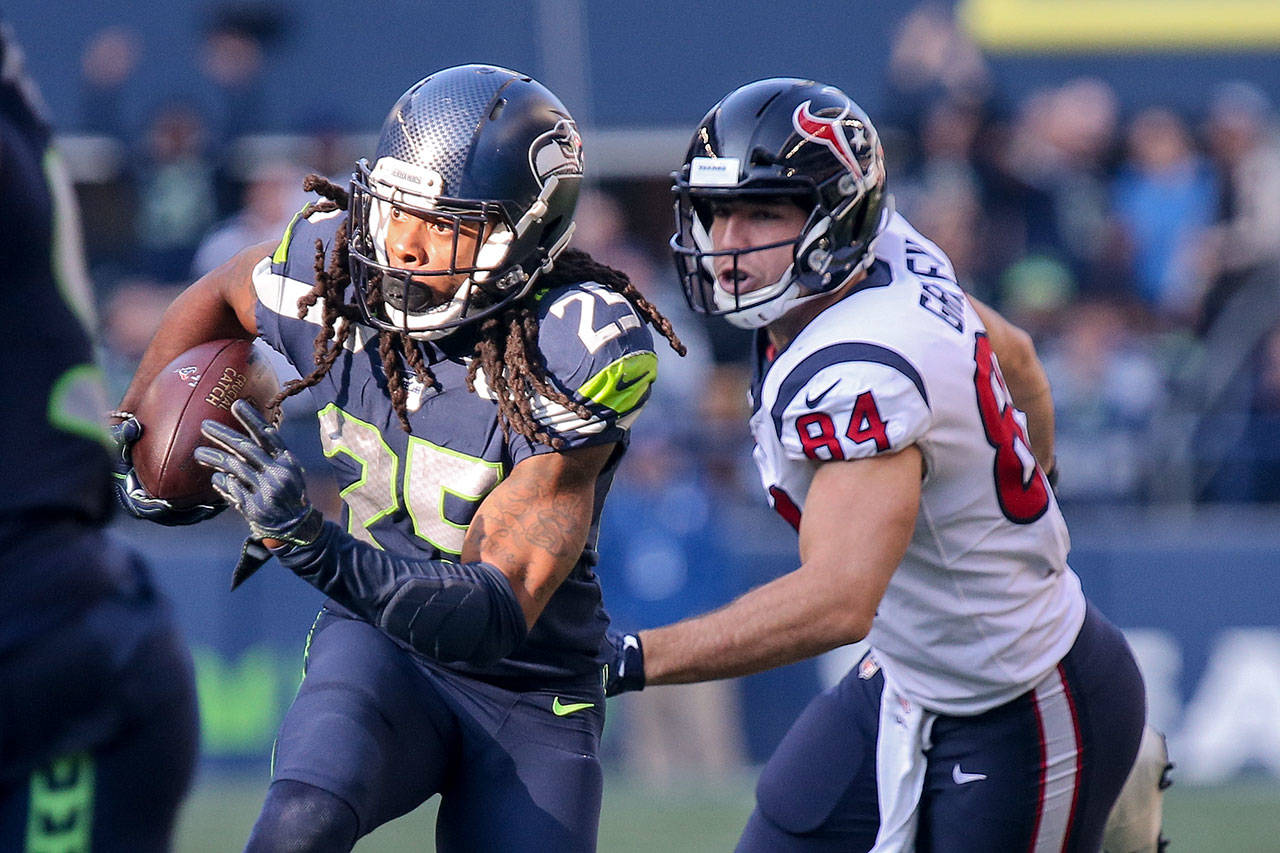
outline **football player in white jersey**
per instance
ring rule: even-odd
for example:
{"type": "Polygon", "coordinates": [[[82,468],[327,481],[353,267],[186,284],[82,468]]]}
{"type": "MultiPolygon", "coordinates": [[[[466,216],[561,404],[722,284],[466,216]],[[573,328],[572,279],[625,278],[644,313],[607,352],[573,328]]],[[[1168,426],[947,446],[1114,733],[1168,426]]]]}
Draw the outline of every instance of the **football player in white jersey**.
{"type": "Polygon", "coordinates": [[[791,728],[762,773],[740,851],[923,850],[935,851],[1099,850],[1107,817],[1138,752],[1146,712],[1142,679],[1123,635],[1087,602],[1067,562],[1068,534],[1049,483],[1054,425],[1048,383],[1028,336],[961,291],[947,256],[892,209],[878,134],[862,110],[840,90],[808,80],[762,80],[732,91],[702,119],[675,182],[678,222],[672,244],[691,308],[757,330],[751,423],[762,482],[773,507],[799,531],[800,567],[713,612],[637,635],[614,633],[609,692],[742,675],[784,665],[867,637],[872,649],[838,685],[815,699],[791,728]]]}

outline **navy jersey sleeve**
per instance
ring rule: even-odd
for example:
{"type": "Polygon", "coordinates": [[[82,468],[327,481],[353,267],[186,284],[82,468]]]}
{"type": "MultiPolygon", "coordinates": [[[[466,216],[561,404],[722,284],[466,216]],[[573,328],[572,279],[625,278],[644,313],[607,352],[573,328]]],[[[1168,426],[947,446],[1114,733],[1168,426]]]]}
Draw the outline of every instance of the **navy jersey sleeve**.
{"type": "Polygon", "coordinates": [[[299,317],[298,301],[311,291],[315,282],[316,241],[321,243],[328,258],[335,235],[345,216],[340,210],[329,213],[313,213],[304,219],[300,213],[290,222],[273,254],[262,259],[253,271],[253,282],[258,301],[255,311],[259,337],[282,354],[304,375],[313,370],[314,340],[323,320],[323,304],[319,302],[309,308],[305,315],[299,317]]]}
{"type": "MultiPolygon", "coordinates": [[[[631,303],[621,295],[599,283],[589,282],[551,290],[541,295],[538,305],[540,324],[539,343],[550,382],[586,409],[587,417],[541,395],[534,399],[534,414],[540,425],[563,442],[561,450],[622,441],[647,400],[657,375],[657,363],[652,336],[631,303]]],[[[511,450],[513,462],[555,448],[514,435],[511,450]]]]}

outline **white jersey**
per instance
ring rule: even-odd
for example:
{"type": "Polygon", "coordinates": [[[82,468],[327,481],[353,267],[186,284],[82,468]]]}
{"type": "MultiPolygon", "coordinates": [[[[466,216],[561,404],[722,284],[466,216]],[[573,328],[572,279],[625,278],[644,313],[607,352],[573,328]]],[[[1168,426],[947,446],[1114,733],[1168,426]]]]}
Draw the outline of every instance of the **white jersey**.
{"type": "Polygon", "coordinates": [[[1067,567],[1068,535],[1060,510],[1027,442],[1025,416],[1013,407],[979,317],[955,281],[949,260],[897,214],[875,246],[876,261],[854,291],[812,320],[770,364],[761,353],[751,426],[756,443],[754,455],[772,505],[797,528],[813,474],[823,461],[869,457],[917,445],[926,465],[918,514],[910,545],[879,606],[869,638],[879,660],[904,693],[932,712],[957,715],[980,713],[1015,698],[1042,680],[1070,649],[1084,620],[1085,603],[1077,576],[1067,567]]]}

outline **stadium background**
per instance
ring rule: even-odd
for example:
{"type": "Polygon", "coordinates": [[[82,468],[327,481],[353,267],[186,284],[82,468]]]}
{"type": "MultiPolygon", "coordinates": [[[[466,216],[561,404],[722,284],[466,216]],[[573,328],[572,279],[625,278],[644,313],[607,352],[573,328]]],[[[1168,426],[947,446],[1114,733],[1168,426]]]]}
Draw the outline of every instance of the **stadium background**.
{"type": "MultiPolygon", "coordinates": [[[[1168,810],[1177,850],[1280,850],[1280,524],[1280,154],[1272,105],[1280,96],[1280,6],[1261,1],[969,0],[928,5],[829,0],[790,5],[756,1],[622,4],[593,0],[444,4],[395,0],[359,8],[329,0],[183,5],[150,0],[108,4],[7,0],[3,6],[50,105],[80,195],[91,270],[101,298],[104,357],[118,392],[173,290],[241,245],[267,237],[296,206],[297,177],[309,169],[340,177],[370,146],[387,107],[407,85],[435,68],[476,60],[526,70],[558,92],[581,124],[593,186],[580,217],[580,245],[627,270],[673,319],[697,357],[663,360],[661,390],[637,425],[634,451],[606,510],[601,575],[614,619],[633,628],[697,611],[793,566],[792,534],[765,509],[747,457],[741,334],[693,319],[682,306],[663,246],[671,223],[667,180],[695,122],[721,94],[750,79],[787,73],[839,84],[869,111],[884,135],[898,207],[954,257],[963,283],[1035,332],[1057,393],[1062,500],[1074,537],[1071,560],[1093,598],[1128,634],[1143,664],[1154,722],[1169,733],[1178,779],[1168,810]]],[[[319,598],[283,572],[267,570],[233,596],[225,589],[243,526],[227,516],[182,533],[121,521],[116,531],[144,547],[180,613],[197,660],[205,761],[183,828],[180,851],[239,849],[263,791],[273,731],[299,680],[302,642],[319,598]]],[[[602,850],[727,850],[748,811],[754,770],[810,696],[840,672],[850,652],[710,688],[669,688],[614,700],[606,733],[607,784],[602,850]]],[[[301,400],[288,409],[289,438],[306,456],[320,500],[334,503],[310,412],[301,400]]],[[[376,833],[359,850],[429,849],[430,807],[376,833]]]]}

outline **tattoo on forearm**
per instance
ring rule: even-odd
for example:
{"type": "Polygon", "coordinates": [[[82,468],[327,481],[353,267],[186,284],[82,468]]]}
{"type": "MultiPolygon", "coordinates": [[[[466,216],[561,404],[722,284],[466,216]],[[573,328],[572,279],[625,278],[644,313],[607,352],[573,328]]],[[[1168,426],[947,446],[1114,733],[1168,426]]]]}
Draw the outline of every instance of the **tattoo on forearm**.
{"type": "Polygon", "coordinates": [[[550,473],[531,472],[520,479],[509,481],[501,492],[483,506],[469,533],[475,545],[494,556],[518,562],[531,546],[548,554],[557,561],[575,560],[583,548],[591,513],[593,496],[576,490],[560,490],[550,473]]]}

